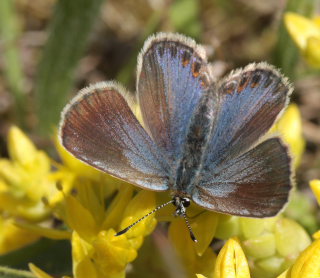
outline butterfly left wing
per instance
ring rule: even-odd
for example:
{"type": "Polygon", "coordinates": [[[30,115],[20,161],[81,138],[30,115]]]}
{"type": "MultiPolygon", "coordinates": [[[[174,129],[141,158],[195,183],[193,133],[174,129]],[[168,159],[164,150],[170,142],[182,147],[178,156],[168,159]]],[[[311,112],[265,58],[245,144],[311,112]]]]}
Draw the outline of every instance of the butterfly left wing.
{"type": "Polygon", "coordinates": [[[275,137],[265,141],[249,151],[236,158],[230,160],[214,171],[202,178],[195,186],[191,195],[194,202],[200,206],[210,210],[228,214],[249,217],[268,217],[276,215],[284,206],[288,200],[289,192],[292,188],[291,181],[290,157],[286,146],[282,143],[281,139],[275,137]]]}
{"type": "Polygon", "coordinates": [[[102,82],[84,89],[79,93],[63,111],[60,126],[60,140],[63,146],[73,155],[84,162],[100,170],[110,174],[116,177],[146,189],[161,191],[168,189],[168,176],[170,176],[169,169],[166,161],[157,147],[138,121],[130,108],[130,101],[128,96],[121,87],[113,82],[102,82]]]}

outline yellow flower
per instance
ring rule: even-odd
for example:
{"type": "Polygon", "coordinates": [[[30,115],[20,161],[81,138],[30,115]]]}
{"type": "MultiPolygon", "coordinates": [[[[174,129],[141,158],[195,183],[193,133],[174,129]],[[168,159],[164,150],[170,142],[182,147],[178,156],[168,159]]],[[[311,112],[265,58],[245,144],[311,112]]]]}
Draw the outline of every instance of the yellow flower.
{"type": "Polygon", "coordinates": [[[33,274],[38,278],[53,278],[53,277],[49,275],[37,267],[33,264],[30,263],[29,266],[30,269],[33,274]]]}
{"type": "Polygon", "coordinates": [[[319,205],[320,205],[320,180],[314,180],[310,181],[310,186],[314,194],[315,195],[319,205]]]}
{"type": "Polygon", "coordinates": [[[66,196],[65,203],[65,221],[73,231],[72,238],[72,247],[73,273],[75,278],[85,278],[90,277],[95,278],[124,277],[126,266],[137,257],[137,250],[141,247],[144,237],[152,232],[156,225],[156,221],[153,215],[140,222],[126,233],[120,236],[115,236],[116,232],[126,227],[152,210],[155,206],[155,193],[148,191],[141,191],[133,197],[133,188],[128,184],[123,183],[122,187],[109,206],[105,208],[104,200],[106,184],[84,183],[76,186],[77,196],[66,196]]]}
{"type": "Polygon", "coordinates": [[[250,278],[249,266],[247,260],[241,247],[238,240],[235,238],[230,238],[226,243],[219,253],[217,258],[215,267],[214,272],[214,278],[250,278]]]}
{"type": "Polygon", "coordinates": [[[300,15],[290,12],[285,13],[284,21],[287,29],[292,38],[301,51],[303,55],[309,64],[315,67],[320,68],[320,16],[313,19],[309,19],[300,15]]]}
{"type": "Polygon", "coordinates": [[[303,251],[293,265],[288,270],[281,274],[278,278],[311,278],[320,277],[320,265],[319,261],[320,255],[320,244],[319,231],[314,236],[316,240],[308,247],[303,251]]]}
{"type": "Polygon", "coordinates": [[[49,214],[50,208],[41,200],[46,199],[55,203],[62,198],[62,193],[56,188],[57,182],[67,191],[71,189],[73,176],[70,172],[57,170],[55,173],[51,171],[52,166],[50,158],[42,151],[38,150],[24,133],[16,127],[12,127],[9,132],[8,139],[8,149],[11,160],[5,159],[0,159],[0,210],[11,216],[15,216],[33,221],[38,221],[43,219],[49,214]]]}
{"type": "Polygon", "coordinates": [[[39,237],[38,235],[33,233],[26,229],[19,227],[17,227],[14,223],[13,219],[5,219],[0,216],[0,255],[13,251],[20,248],[25,245],[30,244],[37,240],[39,237]]]}
{"type": "Polygon", "coordinates": [[[271,132],[279,132],[282,137],[286,143],[290,146],[291,153],[293,156],[293,162],[295,168],[300,164],[301,158],[305,148],[305,141],[302,134],[302,124],[301,115],[298,106],[295,104],[290,104],[284,114],[272,129],[271,132]]]}
{"type": "Polygon", "coordinates": [[[241,240],[241,244],[246,255],[250,262],[250,268],[251,272],[254,277],[274,277],[293,264],[298,255],[310,244],[310,239],[306,231],[299,224],[292,220],[279,215],[275,217],[262,219],[238,217],[220,217],[216,234],[216,238],[227,239],[231,236],[236,236],[241,240]]]}

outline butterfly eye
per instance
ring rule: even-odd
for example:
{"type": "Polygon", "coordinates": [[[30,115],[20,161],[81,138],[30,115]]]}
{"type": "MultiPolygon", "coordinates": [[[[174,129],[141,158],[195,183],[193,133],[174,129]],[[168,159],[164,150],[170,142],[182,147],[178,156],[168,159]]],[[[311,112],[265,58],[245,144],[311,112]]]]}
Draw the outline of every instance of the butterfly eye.
{"type": "Polygon", "coordinates": [[[185,207],[189,207],[190,205],[190,200],[187,198],[183,198],[182,201],[183,206],[185,207]]]}

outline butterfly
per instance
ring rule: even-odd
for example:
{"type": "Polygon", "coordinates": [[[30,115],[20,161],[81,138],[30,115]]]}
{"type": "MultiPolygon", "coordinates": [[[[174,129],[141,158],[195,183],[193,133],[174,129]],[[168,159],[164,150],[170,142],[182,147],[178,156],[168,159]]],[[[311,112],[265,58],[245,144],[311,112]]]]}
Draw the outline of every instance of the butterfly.
{"type": "MultiPolygon", "coordinates": [[[[191,39],[179,34],[159,33],[148,38],[138,57],[136,91],[135,95],[129,93],[117,82],[101,82],[90,86],[80,91],[63,110],[59,130],[59,137],[62,145],[75,157],[92,166],[113,176],[142,188],[157,191],[171,190],[172,200],[160,207],[172,203],[176,206],[176,215],[183,216],[186,220],[192,239],[196,241],[186,217],[186,209],[192,201],[204,209],[232,215],[261,218],[274,216],[281,211],[287,202],[292,185],[291,159],[287,147],[279,137],[267,137],[266,134],[286,108],[292,89],[287,79],[280,74],[274,67],[263,62],[250,64],[244,68],[233,71],[226,77],[218,81],[213,80],[212,67],[207,61],[205,50],[191,39]],[[138,120],[133,112],[137,104],[140,110],[143,123],[138,120]]],[[[121,231],[117,235],[125,233],[131,226],[121,231]]]]}

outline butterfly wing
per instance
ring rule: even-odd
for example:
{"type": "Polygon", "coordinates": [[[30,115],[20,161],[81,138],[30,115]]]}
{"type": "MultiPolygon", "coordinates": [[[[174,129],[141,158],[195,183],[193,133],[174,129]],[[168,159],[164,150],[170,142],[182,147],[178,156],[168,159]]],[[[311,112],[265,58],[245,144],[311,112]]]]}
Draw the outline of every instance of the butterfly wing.
{"type": "Polygon", "coordinates": [[[256,143],[260,137],[264,135],[269,130],[276,120],[281,112],[286,108],[292,89],[285,78],[275,69],[271,66],[263,62],[258,64],[251,64],[244,69],[233,73],[221,82],[217,87],[220,102],[219,109],[213,130],[212,137],[208,144],[207,154],[205,159],[204,166],[205,171],[210,175],[210,171],[216,168],[227,160],[234,158],[241,154],[256,143]]]}
{"type": "Polygon", "coordinates": [[[108,83],[99,83],[83,90],[79,93],[63,111],[60,126],[60,139],[63,146],[73,155],[84,162],[96,168],[112,175],[141,187],[159,191],[168,189],[168,167],[157,147],[149,136],[142,127],[132,112],[129,106],[126,95],[121,87],[112,82],[108,83]]]}
{"type": "Polygon", "coordinates": [[[289,96],[292,90],[285,79],[271,66],[262,63],[250,65],[243,70],[234,72],[217,87],[219,106],[218,115],[213,128],[212,136],[209,142],[198,182],[193,189],[192,198],[199,205],[209,209],[235,215],[254,217],[261,217],[272,216],[278,213],[287,201],[291,185],[290,159],[287,149],[278,138],[270,139],[253,148],[261,136],[267,132],[287,105],[289,96]]]}
{"type": "Polygon", "coordinates": [[[192,40],[181,35],[173,34],[159,34],[149,38],[138,58],[137,85],[138,98],[144,123],[156,144],[164,150],[171,161],[178,161],[180,158],[190,120],[202,94],[211,84],[209,70],[206,60],[205,51],[192,40]]]}
{"type": "Polygon", "coordinates": [[[207,176],[193,189],[192,198],[195,203],[207,209],[229,214],[250,217],[267,217],[276,215],[283,207],[288,200],[289,192],[291,188],[291,180],[290,159],[287,148],[279,138],[272,138],[265,141],[254,148],[238,157],[228,161],[216,170],[212,172],[210,178],[207,176]]]}

